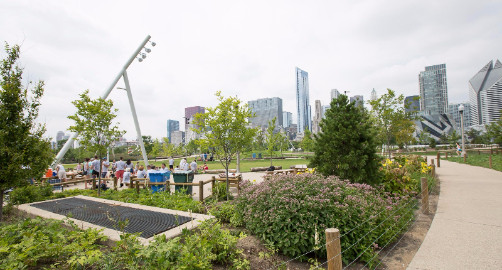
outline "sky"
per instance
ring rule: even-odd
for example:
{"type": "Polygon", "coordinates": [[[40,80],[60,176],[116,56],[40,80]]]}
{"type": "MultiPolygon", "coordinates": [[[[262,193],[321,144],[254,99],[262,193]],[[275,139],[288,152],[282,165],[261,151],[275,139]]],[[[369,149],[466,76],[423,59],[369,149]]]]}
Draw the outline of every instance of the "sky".
{"type": "MultiPolygon", "coordinates": [[[[367,100],[373,87],[379,96],[389,88],[406,96],[419,94],[418,73],[430,65],[446,63],[449,103],[468,102],[468,82],[489,60],[502,59],[502,1],[428,0],[276,1],[100,1],[1,0],[0,5],[0,41],[21,46],[20,66],[24,68],[24,82],[43,80],[46,84],[38,121],[46,125],[48,137],[55,138],[57,131],[66,131],[73,122],[66,117],[77,111],[72,103],[84,90],[89,89],[91,97],[99,98],[148,34],[156,44],[143,62],[134,61],[127,70],[142,134],[157,138],[166,137],[166,119],[178,120],[183,130],[184,108],[194,106],[213,107],[217,105],[216,91],[221,91],[224,96],[236,96],[244,102],[261,98],[279,97],[283,99],[283,110],[291,112],[296,122],[295,79],[295,66],[309,72],[310,104],[319,99],[324,106],[329,103],[331,89],[348,92],[348,96],[361,95],[367,100]]],[[[115,88],[109,96],[119,110],[117,120],[127,139],[136,139],[136,134],[126,92],[115,88]]],[[[116,87],[125,87],[121,79],[116,87]]],[[[6,57],[2,49],[0,57],[6,57]]]]}

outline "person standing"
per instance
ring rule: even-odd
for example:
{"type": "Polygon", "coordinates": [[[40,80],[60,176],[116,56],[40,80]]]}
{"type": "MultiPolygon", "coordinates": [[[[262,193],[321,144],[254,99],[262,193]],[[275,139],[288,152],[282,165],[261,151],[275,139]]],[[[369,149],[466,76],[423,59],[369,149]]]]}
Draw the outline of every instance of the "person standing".
{"type": "Polygon", "coordinates": [[[100,160],[97,155],[94,158],[94,159],[91,164],[92,174],[93,178],[98,178],[100,174],[100,160]]]}
{"type": "Polygon", "coordinates": [[[106,157],[103,158],[101,174],[102,176],[100,177],[105,178],[108,172],[109,165],[110,165],[106,157]]]}
{"type": "Polygon", "coordinates": [[[66,180],[66,172],[64,166],[60,163],[59,163],[56,168],[56,170],[58,178],[59,179],[63,182],[66,180]]]}
{"type": "Polygon", "coordinates": [[[126,167],[126,165],[124,161],[123,162],[123,157],[120,157],[120,159],[117,163],[116,161],[116,176],[117,178],[120,182],[120,187],[124,186],[123,185],[123,177],[124,171],[126,167]]]}
{"type": "Polygon", "coordinates": [[[190,168],[195,174],[197,171],[197,163],[195,158],[190,164],[190,168]]]}
{"type": "Polygon", "coordinates": [[[182,170],[188,170],[188,166],[187,166],[188,164],[185,158],[182,158],[181,162],[180,160],[179,169],[182,170]]]}
{"type": "Polygon", "coordinates": [[[88,174],[89,167],[88,169],[89,163],[89,158],[85,158],[85,161],[83,163],[83,170],[82,174],[86,177],[84,178],[88,178],[90,177],[88,174]]]}
{"type": "Polygon", "coordinates": [[[174,158],[171,156],[169,160],[169,168],[172,172],[174,169],[174,158]]]}

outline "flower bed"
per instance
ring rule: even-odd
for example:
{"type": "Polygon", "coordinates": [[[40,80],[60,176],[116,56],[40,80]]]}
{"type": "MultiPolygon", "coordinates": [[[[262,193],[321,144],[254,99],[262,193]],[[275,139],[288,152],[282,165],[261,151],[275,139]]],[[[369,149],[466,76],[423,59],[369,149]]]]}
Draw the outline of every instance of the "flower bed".
{"type": "Polygon", "coordinates": [[[312,251],[322,257],[326,255],[324,234],[325,228],[339,228],[341,235],[341,246],[344,253],[342,257],[344,262],[349,262],[358,257],[363,261],[369,261],[374,255],[376,249],[399,235],[399,231],[406,227],[406,223],[413,218],[413,210],[416,204],[414,199],[406,194],[400,196],[381,191],[365,184],[355,184],[332,177],[325,177],[313,174],[303,174],[299,175],[280,175],[259,184],[244,182],[241,196],[236,198],[236,209],[242,215],[244,224],[253,234],[271,243],[284,254],[293,257],[312,251]]]}

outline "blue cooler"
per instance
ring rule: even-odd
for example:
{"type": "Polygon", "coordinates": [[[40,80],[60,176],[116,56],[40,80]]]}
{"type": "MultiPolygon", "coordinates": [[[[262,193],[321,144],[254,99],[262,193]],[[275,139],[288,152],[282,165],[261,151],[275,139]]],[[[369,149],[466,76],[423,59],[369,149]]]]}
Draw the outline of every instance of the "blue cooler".
{"type": "MultiPolygon", "coordinates": [[[[164,182],[169,181],[170,177],[170,171],[168,171],[166,172],[150,173],[149,175],[151,184],[152,183],[157,182],[164,182]]],[[[152,193],[154,193],[160,191],[165,191],[165,185],[152,185],[151,187],[152,193]]]]}

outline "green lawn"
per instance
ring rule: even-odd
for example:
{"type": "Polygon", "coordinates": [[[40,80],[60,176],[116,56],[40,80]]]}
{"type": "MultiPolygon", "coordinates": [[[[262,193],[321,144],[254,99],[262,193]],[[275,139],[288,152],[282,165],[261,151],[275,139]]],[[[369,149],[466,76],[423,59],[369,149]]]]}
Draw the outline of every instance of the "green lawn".
{"type": "MultiPolygon", "coordinates": [[[[489,154],[482,153],[480,154],[474,153],[470,153],[468,152],[466,163],[467,164],[475,166],[479,166],[487,168],[489,168],[489,154]]],[[[502,171],[502,154],[494,155],[496,154],[492,155],[492,169],[494,169],[498,171],[502,171]]],[[[449,156],[447,160],[460,163],[464,163],[463,158],[455,155],[456,156],[449,156]]],[[[441,160],[445,160],[444,156],[442,156],[441,160]]]]}
{"type": "MultiPolygon", "coordinates": [[[[254,160],[242,160],[240,166],[242,172],[249,172],[252,167],[270,167],[270,160],[260,159],[256,159],[254,160]]],[[[273,159],[273,166],[282,166],[283,169],[288,169],[292,165],[308,164],[309,160],[304,159],[300,158],[288,159],[273,159]]],[[[207,162],[208,167],[210,170],[217,169],[225,169],[219,161],[213,161],[211,162],[207,162]]],[[[159,167],[162,163],[166,163],[168,166],[168,160],[159,161],[149,160],[149,164],[152,164],[159,167]]],[[[76,167],[76,164],[64,164],[65,168],[67,169],[71,168],[72,169],[76,167]]],[[[234,170],[236,167],[236,162],[233,160],[229,168],[234,170]]],[[[175,160],[175,166],[179,165],[180,160],[179,158],[175,160]]],[[[197,160],[198,166],[203,165],[203,162],[197,160]]],[[[193,159],[186,160],[190,163],[193,159]]],[[[141,160],[139,164],[144,164],[141,160]]]]}

